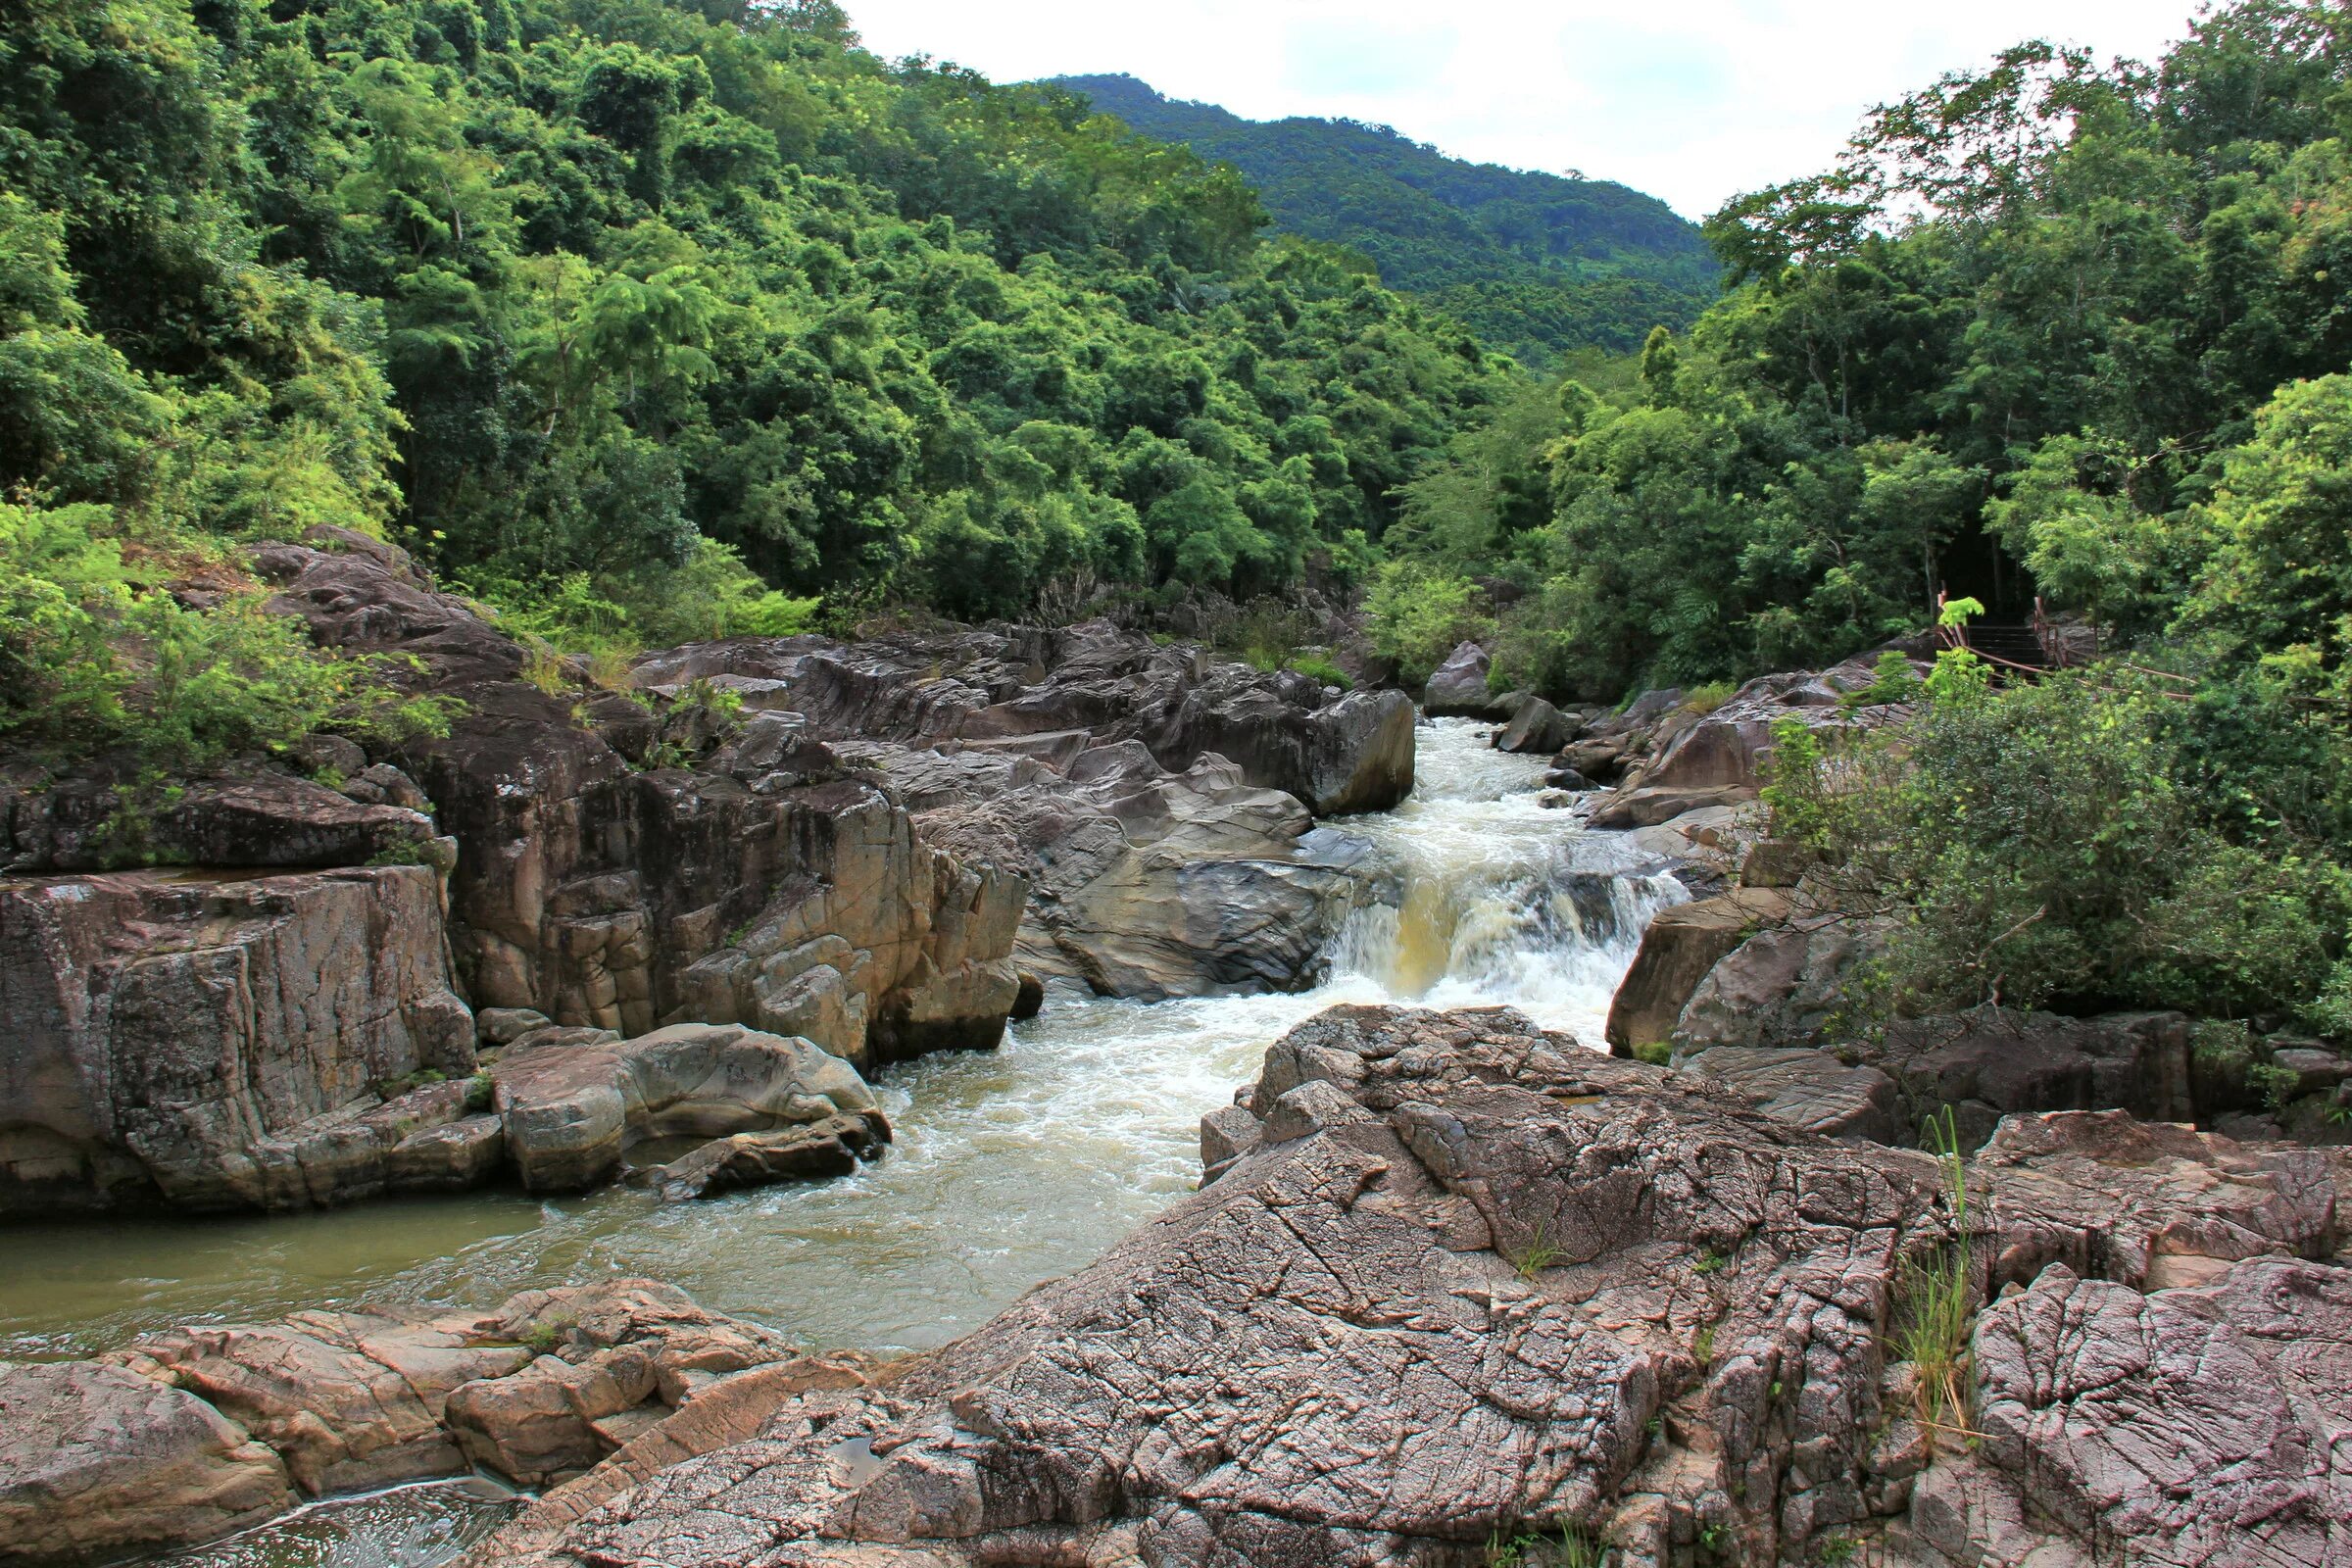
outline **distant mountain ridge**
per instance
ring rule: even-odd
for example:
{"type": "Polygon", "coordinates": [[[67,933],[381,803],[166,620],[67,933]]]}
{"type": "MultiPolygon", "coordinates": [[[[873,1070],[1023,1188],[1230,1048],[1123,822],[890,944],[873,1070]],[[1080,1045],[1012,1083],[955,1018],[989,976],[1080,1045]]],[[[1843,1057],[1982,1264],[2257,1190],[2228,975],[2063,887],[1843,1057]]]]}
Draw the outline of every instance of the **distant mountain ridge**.
{"type": "Polygon", "coordinates": [[[1490,343],[1539,365],[1578,348],[1632,349],[1658,323],[1686,327],[1716,295],[1718,268],[1697,227],[1656,199],[1619,184],[1464,162],[1383,126],[1306,117],[1255,122],[1213,105],[1169,99],[1136,76],[1112,74],[1057,77],[1051,84],[1081,95],[1148,137],[1188,144],[1202,157],[1231,163],[1254,183],[1278,229],[1357,249],[1378,264],[1385,283],[1429,299],[1475,329],[1490,343]]]}

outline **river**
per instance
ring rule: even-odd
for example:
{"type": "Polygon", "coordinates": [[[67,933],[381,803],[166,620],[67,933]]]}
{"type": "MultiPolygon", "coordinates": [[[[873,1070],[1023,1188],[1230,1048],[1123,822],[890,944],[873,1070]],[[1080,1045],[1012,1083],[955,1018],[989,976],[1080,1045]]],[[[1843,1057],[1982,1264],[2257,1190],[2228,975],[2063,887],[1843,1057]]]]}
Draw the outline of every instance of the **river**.
{"type": "MultiPolygon", "coordinates": [[[[379,1202],[312,1215],[19,1227],[0,1236],[12,1258],[0,1287],[0,1357],[83,1356],[170,1323],[264,1318],[367,1299],[491,1304],[523,1288],[640,1274],[675,1282],[707,1305],[768,1323],[810,1346],[898,1350],[931,1348],[977,1326],[1037,1282],[1074,1271],[1197,1183],[1197,1121],[1253,1076],[1266,1045],[1298,1020],[1339,1002],[1394,1002],[1438,1006],[1505,1003],[1597,1047],[1610,999],[1651,911],[1683,897],[1677,883],[1641,871],[1616,835],[1583,832],[1574,813],[1540,805],[1544,760],[1493,752],[1479,722],[1439,719],[1420,728],[1415,792],[1394,811],[1339,824],[1373,843],[1381,895],[1358,907],[1334,946],[1328,978],[1306,994],[1133,1004],[1055,989],[1039,1018],[1013,1026],[1000,1052],[929,1057],[876,1085],[899,1139],[886,1156],[850,1178],[664,1206],[627,1188],[554,1200],[505,1191],[379,1202]]],[[[437,1560],[489,1516],[444,1489],[333,1505],[173,1559],[192,1568],[291,1568],[377,1560],[415,1565],[437,1560]]]]}

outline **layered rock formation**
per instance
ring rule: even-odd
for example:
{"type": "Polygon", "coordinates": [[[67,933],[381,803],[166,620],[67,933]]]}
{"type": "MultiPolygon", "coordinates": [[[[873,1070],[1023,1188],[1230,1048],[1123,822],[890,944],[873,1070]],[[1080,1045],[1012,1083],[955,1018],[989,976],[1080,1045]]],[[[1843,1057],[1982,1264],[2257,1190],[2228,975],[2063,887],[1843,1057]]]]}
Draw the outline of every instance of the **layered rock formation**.
{"type": "Polygon", "coordinates": [[[896,1368],[885,1383],[807,1391],[778,1401],[758,1434],[658,1471],[639,1466],[577,1508],[506,1533],[476,1562],[572,1564],[1148,1562],[1165,1565],[1471,1565],[1522,1534],[1581,1532],[1630,1567],[1852,1558],[1925,1568],[2003,1562],[2074,1566],[2150,1561],[2192,1568],[2352,1559],[2352,1408],[2344,1400],[2352,1298],[2340,1260],[2352,1166],[2316,1152],[2268,1152],[2110,1113],[2011,1119],[1964,1173],[1920,1152],[1821,1139],[1702,1079],[1595,1055],[1504,1010],[1442,1015],[1342,1007],[1286,1037],[1241,1103],[1203,1128],[1214,1180],[1079,1276],[1041,1289],[968,1339],[896,1368]],[[1899,1337],[1929,1277],[1957,1277],[1968,1300],[1967,1413],[1935,1406],[1899,1337]]]}
{"type": "Polygon", "coordinates": [[[315,1496],[484,1468],[524,1486],[559,1485],[710,1397],[728,1404],[735,1379],[759,1375],[769,1397],[860,1375],[855,1362],[805,1362],[772,1331],[701,1309],[670,1286],[628,1280],[522,1295],[486,1313],[430,1313],[403,1307],[302,1313],[273,1324],[192,1327],[150,1336],[92,1362],[0,1364],[0,1561],[74,1565],[214,1539],[315,1496]]]}
{"type": "Polygon", "coordinates": [[[559,675],[548,691],[520,679],[522,653],[462,602],[433,590],[397,553],[345,540],[339,550],[278,545],[257,553],[256,564],[323,645],[415,658],[420,686],[467,705],[448,739],[414,745],[401,758],[463,849],[451,882],[452,935],[461,973],[476,1005],[535,1008],[560,1023],[642,1034],[665,1022],[746,1023],[812,1036],[851,1060],[868,1060],[869,1036],[889,1054],[937,1045],[993,1046],[1014,993],[1008,954],[1022,897],[1018,878],[954,861],[923,845],[879,781],[858,774],[822,746],[773,732],[713,747],[723,726],[695,706],[666,715],[559,675]]]}
{"type": "Polygon", "coordinates": [[[1146,999],[1303,986],[1361,885],[1361,850],[1315,819],[1395,806],[1412,787],[1413,707],[1400,693],[1343,695],[1293,672],[1267,674],[1092,622],[1057,631],[1004,628],[889,637],[850,646],[815,638],[736,640],[676,650],[640,661],[636,678],[656,692],[680,695],[705,683],[869,766],[911,810],[925,837],[964,857],[1020,868],[1032,886],[1020,960],[1032,974],[1076,979],[1104,994],[1146,999]]]}
{"type": "MultiPolygon", "coordinates": [[[[332,533],[256,551],[254,566],[322,646],[383,656],[407,689],[459,704],[451,734],[373,760],[350,740],[314,736],[289,759],[244,759],[166,791],[126,783],[105,760],[57,776],[21,764],[0,772],[0,1004],[12,1026],[0,1040],[0,1214],[150,1200],[196,1208],[297,1206],[485,1181],[511,1161],[541,1186],[553,1136],[521,1110],[519,1076],[494,1114],[475,1069],[473,1005],[580,1030],[595,1039],[654,1038],[630,1059],[650,1059],[678,1027],[734,1026],[809,1042],[856,1066],[937,1049],[995,1046],[1020,987],[1010,956],[1027,890],[1018,872],[934,849],[881,778],[783,723],[740,724],[720,707],[606,694],[551,656],[531,662],[518,645],[382,544],[332,533]],[[108,873],[99,866],[154,859],[173,869],[108,873]]],[[[729,1135],[869,1110],[862,1093],[800,1095],[789,1116],[760,1101],[756,1071],[729,1135]]],[[[620,1139],[581,1137],[600,1172],[642,1127],[623,1118],[620,1139]]]]}
{"type": "Polygon", "coordinates": [[[170,870],[0,880],[0,1214],[24,1215],[150,1197],[187,1207],[288,1207],[340,1201],[400,1188],[463,1185],[467,1150],[410,1137],[403,1107],[381,1103],[377,1086],[427,1071],[459,1079],[474,1070],[473,1017],[452,988],[434,871],[422,866],[384,866],[247,877],[170,870]]]}

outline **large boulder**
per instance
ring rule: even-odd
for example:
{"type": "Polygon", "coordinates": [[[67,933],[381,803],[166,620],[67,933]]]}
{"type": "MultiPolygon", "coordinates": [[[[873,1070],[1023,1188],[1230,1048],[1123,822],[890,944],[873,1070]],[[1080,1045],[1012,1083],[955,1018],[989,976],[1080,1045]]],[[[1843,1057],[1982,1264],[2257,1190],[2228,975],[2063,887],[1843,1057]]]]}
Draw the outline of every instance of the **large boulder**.
{"type": "Polygon", "coordinates": [[[2209,1288],[2149,1294],[2054,1265],[2024,1291],[1989,1307],[1976,1328],[1972,1353],[1981,1384],[1973,1423],[1980,1436],[1971,1458],[1930,1471],[1897,1539],[1917,1564],[1973,1568],[1988,1560],[2096,1564],[2114,1561],[2158,1568],[2265,1568],[2352,1562],[2352,1361],[2341,1349],[2352,1337],[2352,1280],[2343,1268],[2274,1258],[2239,1264],[2209,1288]]]}
{"type": "Polygon", "coordinates": [[[1523,698],[1509,720],[1492,739],[1495,749],[1516,754],[1548,754],[1557,752],[1568,743],[1574,731],[1575,724],[1553,705],[1542,697],[1523,698]]]}
{"type": "MultiPolygon", "coordinates": [[[[381,1086],[426,1073],[458,1078],[472,1070],[474,1026],[448,970],[436,873],[424,866],[394,865],[280,875],[233,876],[168,870],[0,879],[0,1087],[9,1108],[0,1125],[0,1215],[159,1200],[189,1208],[288,1208],[342,1201],[402,1186],[431,1186],[476,1152],[454,1146],[441,1165],[422,1144],[394,1158],[407,1134],[399,1115],[375,1116],[381,1086]]],[[[454,1100],[428,1119],[449,1122],[460,1107],[454,1100]]]]}
{"type": "Polygon", "coordinates": [[[1757,799],[1757,790],[1746,786],[1685,788],[1652,785],[1646,773],[1642,785],[1619,793],[1595,808],[1588,819],[1588,825],[1598,830],[1622,830],[1656,826],[1697,810],[1743,805],[1757,799]]]}
{"type": "Polygon", "coordinates": [[[1783,922],[1791,906],[1788,895],[1776,891],[1741,889],[1714,898],[1694,901],[1658,911],[1644,931],[1635,958],[1614,997],[1605,1028],[1607,1043],[1620,1056],[1669,1040],[1686,1005],[1715,965],[1761,928],[1783,922]]]}
{"type": "Polygon", "coordinates": [[[1986,1006],[1964,1013],[1895,1020],[1875,1035],[1842,1048],[1856,1061],[1878,1067],[1894,1080],[1908,1124],[1916,1127],[1931,1115],[1948,1111],[1964,1147],[1981,1146],[2002,1117],[2018,1112],[2123,1109],[2151,1122],[2188,1121],[2194,1114],[2188,1019],[2179,1013],[2147,1012],[2082,1018],[1986,1006]]]}
{"type": "Polygon", "coordinates": [[[918,807],[917,821],[934,841],[1032,865],[1035,878],[1020,946],[1021,960],[1033,973],[1077,979],[1099,993],[1149,1000],[1241,991],[1300,989],[1316,980],[1325,947],[1355,903],[1364,875],[1362,845],[1334,828],[1320,828],[1294,796],[1247,786],[1237,765],[1212,757],[1171,775],[1137,742],[1088,747],[1059,764],[991,750],[900,754],[891,772],[918,807]]]}
{"type": "Polygon", "coordinates": [[[1150,742],[1155,758],[1177,772],[1213,754],[1239,764],[1247,784],[1289,792],[1319,817],[1388,809],[1411,792],[1414,773],[1414,714],[1411,700],[1396,692],[1351,693],[1327,706],[1310,708],[1296,694],[1241,668],[1189,690],[1150,742]]]}
{"type": "Polygon", "coordinates": [[[1425,683],[1422,708],[1431,716],[1504,717],[1508,716],[1499,697],[1489,689],[1491,662],[1486,650],[1474,642],[1460,643],[1425,683]]]}
{"type": "Polygon", "coordinates": [[[0,1362],[0,1559],[33,1568],[76,1568],[215,1539],[282,1511],[294,1501],[285,1467],[274,1452],[197,1396],[114,1366],[86,1362],[36,1364],[0,1362]]]}
{"type": "Polygon", "coordinates": [[[1759,930],[1714,964],[1681,1009],[1670,1036],[1680,1051],[1696,1052],[1714,1048],[1805,1047],[1838,1043],[1858,1031],[1856,985],[1863,967],[1885,954],[1886,935],[1884,924],[1844,919],[1805,918],[1759,930]]]}
{"type": "Polygon", "coordinates": [[[737,1025],[679,1024],[626,1042],[577,1030],[553,1029],[519,1039],[492,1068],[509,1155],[525,1186],[534,1191],[581,1191],[611,1178],[630,1146],[649,1138],[691,1136],[713,1140],[876,1110],[872,1095],[852,1065],[804,1039],[776,1036],[737,1025]]]}
{"type": "MultiPolygon", "coordinates": [[[[1878,678],[1876,655],[1854,659],[1818,674],[1802,672],[1762,675],[1741,686],[1733,697],[1664,741],[1642,778],[1645,785],[1662,789],[1690,790],[1761,787],[1775,723],[1791,718],[1812,728],[1873,727],[1900,717],[1901,709],[1884,705],[1854,706],[1854,697],[1872,687],[1878,678]]],[[[1927,666],[1914,661],[1914,674],[1923,673],[1927,666]]]]}

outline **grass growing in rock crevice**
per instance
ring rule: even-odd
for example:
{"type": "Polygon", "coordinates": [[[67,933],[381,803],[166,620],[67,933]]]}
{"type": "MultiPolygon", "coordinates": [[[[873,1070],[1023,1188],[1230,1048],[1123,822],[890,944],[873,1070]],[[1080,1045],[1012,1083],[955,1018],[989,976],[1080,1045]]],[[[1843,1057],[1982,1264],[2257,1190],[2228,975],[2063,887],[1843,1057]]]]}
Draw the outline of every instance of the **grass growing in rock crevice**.
{"type": "Polygon", "coordinates": [[[1898,1359],[1911,1362],[1916,1372],[1920,1420],[1932,1435],[1942,1431],[1969,1434],[1974,1394],[1969,1346],[1976,1309],[1972,1249],[1968,1228],[1970,1196],[1952,1113],[1947,1106],[1940,1118],[1931,1117],[1926,1126],[1927,1141],[1943,1167],[1954,1238],[1927,1258],[1905,1257],[1902,1268],[1900,1305],[1892,1344],[1898,1359]]]}

